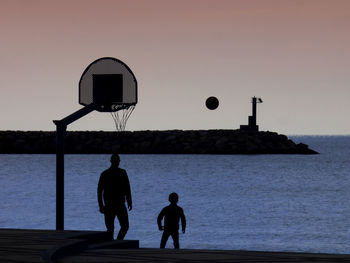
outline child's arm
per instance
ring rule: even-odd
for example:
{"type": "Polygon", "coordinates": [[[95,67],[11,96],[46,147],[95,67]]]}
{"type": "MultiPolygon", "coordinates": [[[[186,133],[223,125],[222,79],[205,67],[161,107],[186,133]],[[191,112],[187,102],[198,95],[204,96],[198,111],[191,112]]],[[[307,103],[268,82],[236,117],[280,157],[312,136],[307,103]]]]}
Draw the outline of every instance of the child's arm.
{"type": "Polygon", "coordinates": [[[163,226],[162,225],[162,220],[165,214],[165,213],[164,209],[165,211],[164,207],[161,212],[159,214],[157,218],[157,221],[158,227],[160,231],[164,230],[163,226]]]}
{"type": "Polygon", "coordinates": [[[186,219],[182,208],[181,210],[180,216],[181,220],[182,228],[182,232],[185,233],[186,227],[186,219]]]}

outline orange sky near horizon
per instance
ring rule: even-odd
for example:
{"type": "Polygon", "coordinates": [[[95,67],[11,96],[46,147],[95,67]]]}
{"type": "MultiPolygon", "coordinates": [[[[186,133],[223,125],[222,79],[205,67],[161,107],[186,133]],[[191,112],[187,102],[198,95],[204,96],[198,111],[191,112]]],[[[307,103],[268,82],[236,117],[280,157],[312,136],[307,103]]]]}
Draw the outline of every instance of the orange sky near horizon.
{"type": "MultiPolygon", "coordinates": [[[[78,82],[85,68],[93,61],[101,57],[112,56],[124,61],[133,71],[138,81],[139,89],[139,102],[127,125],[127,130],[206,129],[238,129],[240,124],[247,124],[251,111],[250,96],[261,96],[264,102],[258,105],[258,123],[261,129],[287,134],[350,134],[350,124],[347,120],[350,110],[348,99],[350,78],[350,0],[241,0],[223,1],[196,0],[178,1],[157,0],[111,1],[1,1],[0,18],[1,117],[0,130],[55,130],[52,120],[63,118],[81,107],[78,103],[78,82]],[[208,96],[216,96],[220,101],[220,107],[214,111],[207,110],[203,104],[208,96]]],[[[114,130],[114,125],[110,114],[94,112],[69,126],[69,130],[114,130]]]]}

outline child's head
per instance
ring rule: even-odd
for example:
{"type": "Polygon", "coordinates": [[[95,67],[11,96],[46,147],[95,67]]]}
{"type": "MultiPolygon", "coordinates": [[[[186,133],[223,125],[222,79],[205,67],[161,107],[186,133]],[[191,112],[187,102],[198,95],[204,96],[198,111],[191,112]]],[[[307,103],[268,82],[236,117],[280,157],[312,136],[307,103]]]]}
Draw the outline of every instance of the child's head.
{"type": "Polygon", "coordinates": [[[169,202],[172,204],[176,204],[178,201],[178,194],[174,192],[170,194],[169,197],[169,202]]]}

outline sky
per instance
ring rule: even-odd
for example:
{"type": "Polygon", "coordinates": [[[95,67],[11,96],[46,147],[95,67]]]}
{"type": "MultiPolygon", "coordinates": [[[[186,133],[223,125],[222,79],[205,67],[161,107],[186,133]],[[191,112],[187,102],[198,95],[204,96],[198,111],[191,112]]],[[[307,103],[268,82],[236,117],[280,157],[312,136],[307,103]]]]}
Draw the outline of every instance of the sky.
{"type": "MultiPolygon", "coordinates": [[[[83,72],[90,63],[101,57],[114,57],[121,60],[131,68],[138,82],[138,103],[128,122],[126,131],[149,130],[238,129],[241,124],[247,124],[251,109],[251,96],[262,97],[263,103],[258,105],[257,120],[260,130],[276,132],[289,135],[307,135],[350,134],[349,107],[350,59],[350,0],[149,0],[50,1],[0,0],[0,89],[0,130],[56,130],[52,120],[61,119],[83,107],[78,103],[78,83],[83,72]],[[218,97],[220,106],[213,112],[205,108],[205,99],[210,96],[218,97]]],[[[116,130],[110,113],[93,112],[68,126],[68,130],[116,130]]]]}

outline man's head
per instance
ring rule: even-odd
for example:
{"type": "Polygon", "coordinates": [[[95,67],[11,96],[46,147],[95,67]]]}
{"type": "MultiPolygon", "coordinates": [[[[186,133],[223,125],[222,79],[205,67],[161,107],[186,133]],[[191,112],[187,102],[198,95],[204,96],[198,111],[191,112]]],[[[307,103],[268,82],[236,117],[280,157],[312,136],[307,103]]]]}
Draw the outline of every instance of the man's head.
{"type": "Polygon", "coordinates": [[[178,194],[174,192],[170,194],[169,197],[169,202],[172,204],[176,204],[178,201],[178,194]]]}
{"type": "Polygon", "coordinates": [[[114,153],[114,155],[113,153],[110,160],[112,165],[115,166],[119,166],[120,160],[120,158],[118,154],[114,153]]]}

